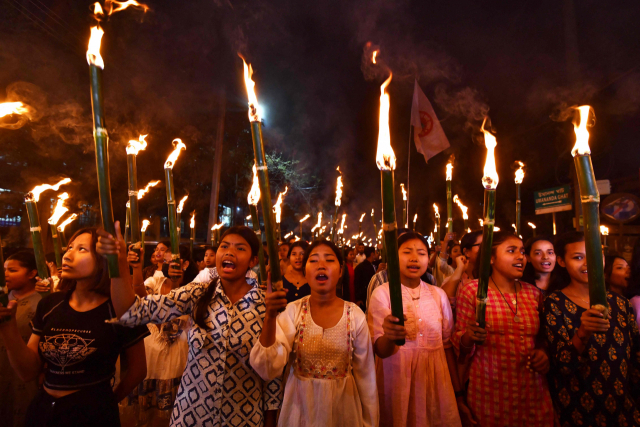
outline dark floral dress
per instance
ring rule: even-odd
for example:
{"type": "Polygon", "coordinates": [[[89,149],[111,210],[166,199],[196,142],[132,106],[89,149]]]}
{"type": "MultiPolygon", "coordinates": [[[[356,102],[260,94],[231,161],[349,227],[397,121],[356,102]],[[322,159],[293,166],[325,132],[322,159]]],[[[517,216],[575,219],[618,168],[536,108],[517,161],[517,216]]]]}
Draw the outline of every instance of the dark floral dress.
{"type": "Polygon", "coordinates": [[[544,302],[542,318],[549,344],[549,355],[551,367],[548,377],[550,391],[562,426],[640,426],[640,413],[637,408],[631,377],[636,375],[639,365],[640,337],[634,314],[627,299],[615,293],[608,292],[607,297],[611,315],[609,332],[604,334],[592,334],[583,353],[579,354],[571,340],[580,326],[580,319],[585,309],[577,305],[559,290],[548,295],[544,302]]]}

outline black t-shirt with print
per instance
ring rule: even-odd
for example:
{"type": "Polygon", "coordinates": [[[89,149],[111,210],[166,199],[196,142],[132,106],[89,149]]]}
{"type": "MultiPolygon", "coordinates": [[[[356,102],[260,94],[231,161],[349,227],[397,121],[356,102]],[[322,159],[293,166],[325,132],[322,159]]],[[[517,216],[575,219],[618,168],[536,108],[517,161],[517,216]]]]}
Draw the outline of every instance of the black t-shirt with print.
{"type": "Polygon", "coordinates": [[[42,299],[39,303],[31,324],[34,334],[40,336],[39,353],[46,365],[44,385],[50,389],[59,390],[79,389],[110,380],[115,375],[115,363],[121,351],[135,344],[150,333],[145,325],[131,328],[105,322],[116,317],[115,311],[110,299],[88,312],[78,312],[69,305],[70,292],[56,292],[42,299]]]}

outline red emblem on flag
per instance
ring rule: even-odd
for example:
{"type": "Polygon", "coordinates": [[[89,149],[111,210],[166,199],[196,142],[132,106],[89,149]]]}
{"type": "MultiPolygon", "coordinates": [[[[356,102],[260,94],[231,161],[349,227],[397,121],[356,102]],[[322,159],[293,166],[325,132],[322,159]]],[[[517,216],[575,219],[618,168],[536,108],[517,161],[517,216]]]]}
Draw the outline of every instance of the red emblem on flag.
{"type": "Polygon", "coordinates": [[[433,127],[433,120],[430,115],[426,112],[424,111],[420,111],[419,113],[420,117],[420,121],[422,129],[418,135],[421,139],[422,138],[426,136],[432,131],[433,127]]]}

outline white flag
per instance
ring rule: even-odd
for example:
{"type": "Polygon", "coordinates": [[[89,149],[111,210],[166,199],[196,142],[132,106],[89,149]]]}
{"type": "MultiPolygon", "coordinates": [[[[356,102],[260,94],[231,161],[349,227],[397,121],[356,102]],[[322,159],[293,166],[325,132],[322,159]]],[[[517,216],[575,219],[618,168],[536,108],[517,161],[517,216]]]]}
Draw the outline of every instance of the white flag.
{"type": "Polygon", "coordinates": [[[414,139],[417,151],[423,155],[426,162],[439,153],[450,147],[450,144],[428,99],[419,86],[416,79],[414,90],[411,114],[411,124],[414,128],[414,139]]]}

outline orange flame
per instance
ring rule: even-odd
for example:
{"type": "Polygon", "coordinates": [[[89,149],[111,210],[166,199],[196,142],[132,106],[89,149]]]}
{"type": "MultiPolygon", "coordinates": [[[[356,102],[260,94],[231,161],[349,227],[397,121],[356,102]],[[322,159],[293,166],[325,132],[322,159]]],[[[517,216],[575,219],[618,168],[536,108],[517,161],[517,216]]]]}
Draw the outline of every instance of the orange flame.
{"type": "Polygon", "coordinates": [[[603,236],[605,236],[609,235],[609,228],[603,225],[600,226],[600,231],[603,236]]]}
{"type": "Polygon", "coordinates": [[[407,193],[406,191],[403,183],[399,184],[401,185],[401,189],[403,197],[403,201],[406,201],[407,199],[407,193]]]}
{"type": "Polygon", "coordinates": [[[536,225],[531,222],[528,222],[528,224],[532,229],[536,229],[537,228],[536,225]]]}
{"type": "Polygon", "coordinates": [[[372,54],[372,63],[374,64],[378,63],[376,61],[377,53],[378,55],[378,50],[374,50],[372,54]]]}
{"type": "Polygon", "coordinates": [[[589,133],[587,129],[588,126],[593,126],[593,122],[589,122],[591,107],[587,105],[576,107],[579,112],[579,119],[578,124],[574,123],[574,129],[576,136],[576,141],[572,151],[572,156],[581,155],[590,155],[591,151],[588,143],[589,139],[589,133]]]}
{"type": "Polygon", "coordinates": [[[4,103],[0,103],[0,118],[8,115],[21,115],[29,112],[29,108],[21,102],[6,102],[4,103]]]}
{"type": "Polygon", "coordinates": [[[261,196],[259,184],[259,180],[257,174],[257,169],[254,163],[253,170],[253,181],[251,189],[248,195],[248,203],[251,205],[257,206],[261,196]]]}
{"type": "Polygon", "coordinates": [[[288,190],[288,187],[285,187],[285,191],[280,193],[279,193],[277,201],[273,208],[274,211],[276,215],[276,223],[280,224],[281,216],[281,206],[283,201],[283,197],[287,194],[288,190]]]}
{"type": "Polygon", "coordinates": [[[196,212],[194,211],[193,210],[192,215],[190,222],[190,228],[195,228],[195,220],[196,212]]]}
{"type": "Polygon", "coordinates": [[[244,79],[248,97],[249,113],[249,118],[252,122],[256,121],[260,121],[259,106],[255,92],[255,83],[252,79],[253,70],[250,64],[248,65],[245,60],[241,57],[243,61],[244,69],[244,79]]]}
{"type": "Polygon", "coordinates": [[[524,169],[524,163],[520,161],[516,161],[519,165],[519,169],[516,170],[515,175],[515,184],[521,184],[525,175],[524,169]]]}
{"type": "Polygon", "coordinates": [[[361,223],[362,223],[364,216],[365,218],[366,213],[363,213],[360,218],[359,221],[361,223]]]}
{"type": "Polygon", "coordinates": [[[138,190],[138,194],[137,196],[138,200],[142,199],[142,198],[150,189],[150,188],[155,186],[161,182],[159,181],[150,181],[144,189],[138,190]]]}
{"type": "Polygon", "coordinates": [[[63,232],[64,232],[65,227],[76,219],[78,215],[74,213],[70,216],[64,221],[59,225],[57,227],[58,231],[63,232]]]}
{"type": "Polygon", "coordinates": [[[413,221],[414,225],[416,222],[418,217],[417,212],[414,216],[413,221]]]}
{"type": "Polygon", "coordinates": [[[446,166],[446,181],[451,181],[452,179],[452,173],[453,165],[450,161],[446,166]]]}
{"type": "Polygon", "coordinates": [[[59,221],[62,216],[68,211],[68,208],[64,207],[64,201],[70,197],[66,192],[59,195],[57,203],[53,213],[51,217],[49,218],[48,223],[52,225],[56,225],[59,221]]]}
{"type": "Polygon", "coordinates": [[[94,65],[104,70],[104,63],[103,59],[100,54],[100,48],[102,36],[104,35],[104,31],[100,27],[96,26],[91,28],[91,34],[88,46],[87,55],[87,60],[90,65],[94,65]]]}
{"type": "Polygon", "coordinates": [[[468,207],[464,206],[457,195],[456,194],[453,198],[453,202],[457,204],[461,210],[463,215],[463,219],[466,220],[468,220],[468,207]]]}
{"type": "Polygon", "coordinates": [[[304,222],[311,217],[310,216],[309,214],[306,214],[305,217],[303,217],[300,221],[300,223],[304,222]]]}
{"type": "MultiPolygon", "coordinates": [[[[136,2],[138,1],[130,0],[124,1],[122,2],[114,0],[105,0],[105,8],[107,11],[106,16],[110,16],[112,14],[126,9],[131,6],[141,8],[145,13],[150,9],[147,5],[136,2]]],[[[94,10],[94,17],[99,21],[105,18],[105,14],[99,2],[93,4],[94,10]]]]}
{"type": "Polygon", "coordinates": [[[439,209],[437,205],[437,204],[434,203],[433,205],[435,216],[435,218],[440,218],[439,209]]]}
{"type": "Polygon", "coordinates": [[[223,223],[218,223],[220,224],[213,225],[211,229],[213,231],[220,229],[223,227],[223,223]]]}
{"type": "Polygon", "coordinates": [[[389,77],[381,86],[380,106],[379,119],[379,128],[378,143],[376,159],[376,164],[380,170],[395,170],[396,164],[396,158],[390,142],[389,116],[390,102],[389,96],[385,91],[387,87],[390,83],[392,78],[392,73],[389,77]]]}
{"type": "Polygon", "coordinates": [[[70,178],[65,178],[56,184],[52,185],[44,184],[37,186],[26,195],[24,199],[29,199],[32,201],[37,202],[39,199],[41,193],[47,190],[52,190],[57,191],[61,185],[64,185],[72,181],[70,178]]]}
{"type": "Polygon", "coordinates": [[[146,143],[145,139],[148,135],[140,135],[138,140],[129,140],[128,144],[126,148],[126,153],[128,154],[137,155],[139,151],[144,150],[145,150],[147,146],[147,141],[146,143]]]}
{"type": "Polygon", "coordinates": [[[185,144],[179,138],[175,138],[172,142],[175,148],[166,161],[164,165],[164,169],[172,169],[179,156],[181,151],[186,149],[185,144]]]}
{"type": "Polygon", "coordinates": [[[337,180],[336,189],[335,206],[339,206],[341,205],[342,191],[343,184],[342,183],[342,176],[338,176],[337,180]]]}
{"type": "Polygon", "coordinates": [[[178,215],[179,214],[183,211],[184,205],[188,197],[188,195],[185,195],[180,201],[176,211],[177,211],[178,215]]]}
{"type": "Polygon", "coordinates": [[[311,233],[312,232],[321,227],[322,217],[322,212],[318,212],[318,221],[316,225],[311,229],[311,233]]]}
{"type": "Polygon", "coordinates": [[[483,186],[487,189],[494,189],[498,186],[499,179],[496,168],[495,157],[494,151],[497,144],[496,138],[489,132],[484,129],[487,119],[485,116],[481,130],[484,133],[485,145],[487,149],[487,155],[484,170],[484,175],[482,179],[483,186]]]}
{"type": "Polygon", "coordinates": [[[483,226],[484,222],[482,218],[479,218],[478,220],[481,227],[483,226]]]}
{"type": "Polygon", "coordinates": [[[146,232],[146,230],[150,223],[150,221],[146,219],[145,219],[142,221],[141,232],[146,232]]]}
{"type": "Polygon", "coordinates": [[[341,224],[338,233],[340,234],[344,234],[345,222],[347,214],[343,214],[342,217],[341,224]]]}

